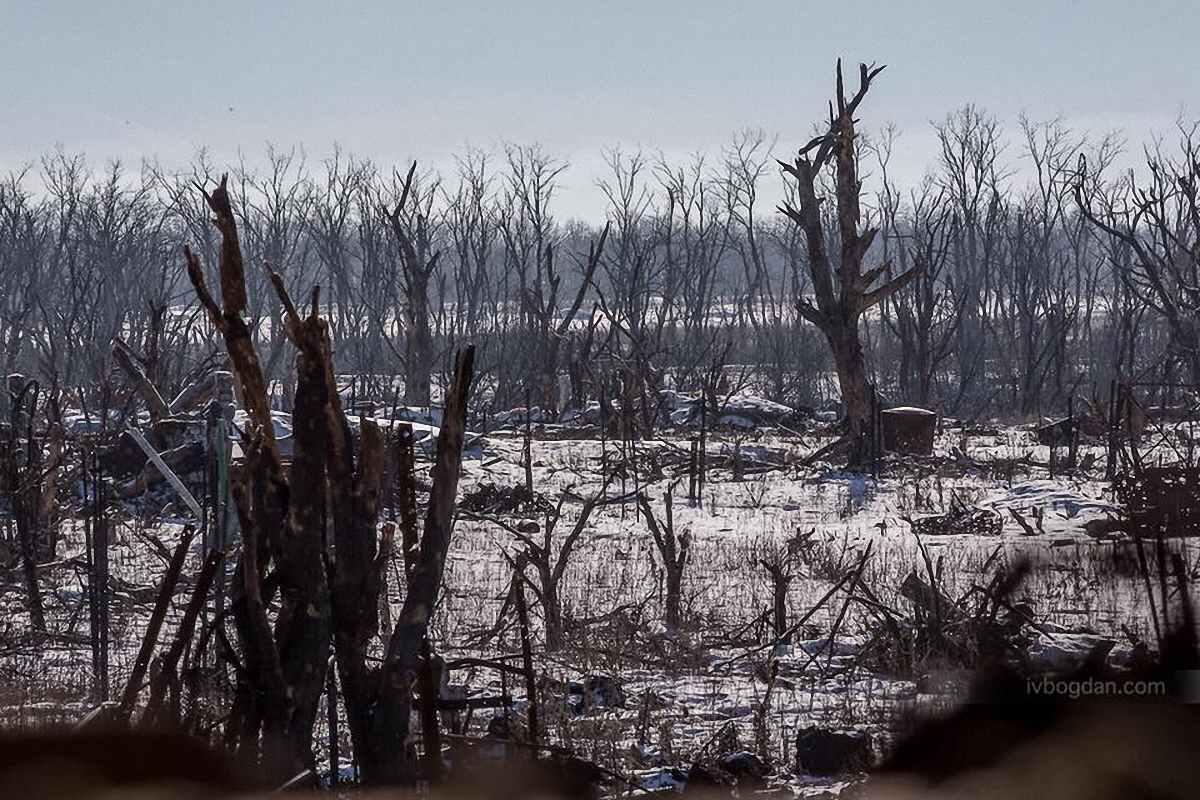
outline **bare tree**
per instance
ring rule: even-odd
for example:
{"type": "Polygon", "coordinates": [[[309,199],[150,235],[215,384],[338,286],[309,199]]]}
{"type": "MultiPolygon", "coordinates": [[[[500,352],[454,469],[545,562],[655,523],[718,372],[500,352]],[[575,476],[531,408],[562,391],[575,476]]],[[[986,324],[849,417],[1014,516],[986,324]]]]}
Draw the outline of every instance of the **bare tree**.
{"type": "Polygon", "coordinates": [[[672,483],[664,493],[664,517],[661,524],[655,515],[648,499],[644,494],[639,494],[638,502],[663,564],[665,587],[665,619],[668,632],[675,633],[682,623],[682,583],[685,568],[690,559],[691,537],[689,530],[677,535],[675,528],[673,510],[673,491],[676,484],[672,483]]]}
{"type": "MultiPolygon", "coordinates": [[[[243,315],[247,309],[245,269],[226,179],[205,196],[221,235],[219,267],[220,303],[210,293],[199,256],[185,248],[189,276],[200,302],[224,340],[250,421],[244,445],[247,455],[246,477],[233,488],[243,535],[234,617],[244,656],[243,680],[248,683],[241,695],[244,705],[235,716],[244,726],[236,734],[249,754],[256,754],[261,744],[265,761],[275,769],[298,770],[312,765],[312,733],[328,660],[331,623],[321,533],[327,392],[325,365],[313,358],[311,339],[319,338],[323,323],[316,315],[316,292],[313,297],[313,310],[304,327],[305,347],[299,361],[298,393],[303,397],[294,414],[296,440],[290,477],[285,478],[269,406],[267,380],[243,315]],[[273,591],[264,579],[272,561],[279,599],[273,625],[270,612],[273,591]]],[[[296,327],[295,312],[292,308],[288,327],[296,327]]],[[[277,288],[282,289],[282,279],[274,276],[277,288]]]]}
{"type": "Polygon", "coordinates": [[[947,282],[964,301],[955,336],[955,362],[959,390],[947,405],[957,407],[964,398],[987,383],[988,359],[994,338],[990,332],[999,290],[997,286],[998,263],[1001,257],[1005,205],[1003,183],[1010,173],[1001,161],[1005,148],[999,121],[974,105],[968,105],[947,117],[934,128],[939,139],[941,168],[937,179],[951,208],[947,282]]]}
{"type": "Polygon", "coordinates": [[[895,132],[888,128],[875,146],[882,174],[881,213],[883,220],[883,258],[891,258],[894,251],[902,270],[907,270],[910,261],[924,265],[910,292],[895,293],[882,306],[883,320],[898,341],[900,352],[897,361],[899,383],[904,395],[922,406],[932,403],[936,373],[953,352],[954,338],[970,293],[959,290],[945,269],[949,246],[949,213],[944,192],[935,185],[932,178],[926,178],[919,189],[911,191],[908,206],[908,220],[904,219],[900,195],[888,179],[888,168],[895,132]]]}
{"type": "Polygon", "coordinates": [[[1132,295],[1158,313],[1169,329],[1172,350],[1187,364],[1193,382],[1200,382],[1200,196],[1200,145],[1196,144],[1198,124],[1182,125],[1180,155],[1171,158],[1159,148],[1145,152],[1149,178],[1139,183],[1131,172],[1126,178],[1127,191],[1119,195],[1102,193],[1094,182],[1088,180],[1087,162],[1081,157],[1074,193],[1081,211],[1093,225],[1128,248],[1133,257],[1119,276],[1132,295]]]}
{"type": "Polygon", "coordinates": [[[778,323],[780,311],[774,307],[775,296],[763,246],[760,240],[760,221],[757,216],[758,208],[759,180],[765,175],[775,143],[763,131],[747,130],[738,134],[732,143],[723,153],[722,171],[719,178],[724,197],[725,209],[730,225],[729,235],[732,249],[736,252],[742,265],[744,280],[744,300],[739,304],[741,312],[754,328],[778,323]]]}
{"type": "MultiPolygon", "coordinates": [[[[468,346],[456,356],[453,376],[447,396],[433,472],[433,482],[417,562],[401,609],[388,641],[373,694],[359,696],[367,701],[365,718],[356,739],[356,756],[362,766],[364,781],[371,784],[415,783],[416,775],[409,725],[413,698],[421,663],[421,644],[425,639],[441,589],[447,555],[451,541],[466,422],[468,396],[473,375],[474,349],[468,346]]],[[[356,595],[359,587],[351,586],[350,591],[356,595]]]]}
{"type": "Polygon", "coordinates": [[[489,272],[497,250],[498,233],[493,202],[494,176],[490,173],[487,155],[474,150],[458,160],[459,181],[453,194],[446,193],[445,225],[455,260],[454,279],[456,298],[456,312],[453,317],[453,327],[446,333],[452,337],[464,335],[472,336],[480,332],[484,305],[495,300],[491,293],[489,272]]]}
{"type": "Polygon", "coordinates": [[[585,500],[569,532],[559,545],[555,555],[554,542],[555,531],[562,518],[563,507],[571,492],[570,486],[562,494],[554,510],[545,515],[540,541],[510,526],[504,525],[525,547],[518,562],[532,565],[537,574],[537,583],[529,583],[543,610],[546,648],[551,651],[560,650],[563,644],[564,621],[560,587],[571,556],[595,509],[615,500],[605,497],[609,483],[607,477],[597,492],[585,500]]]}
{"type": "Polygon", "coordinates": [[[401,316],[405,345],[405,401],[412,405],[429,406],[432,381],[433,336],[429,298],[430,283],[442,252],[436,249],[433,237],[430,206],[436,193],[430,188],[423,193],[413,184],[417,165],[414,161],[401,185],[399,197],[392,209],[383,209],[400,252],[403,300],[401,316]]]}
{"type": "Polygon", "coordinates": [[[861,183],[858,176],[858,156],[855,146],[855,113],[874,79],[884,68],[861,65],[859,90],[848,100],[844,92],[841,65],[838,61],[836,88],[836,114],[831,113],[828,132],[813,139],[800,150],[793,163],[778,162],[796,182],[796,204],[786,203],[779,209],[804,232],[815,303],[802,296],[797,302],[800,315],[824,333],[836,366],[853,462],[866,456],[867,439],[871,424],[874,393],[867,372],[859,326],[863,314],[907,285],[920,273],[920,263],[876,286],[876,282],[888,275],[892,266],[887,261],[864,271],[864,263],[877,233],[876,227],[859,231],[861,183]],[[817,193],[817,175],[833,160],[836,176],[836,209],[840,247],[836,260],[831,257],[822,222],[821,201],[817,193]]]}
{"type": "MultiPolygon", "coordinates": [[[[550,206],[558,185],[558,177],[567,166],[538,148],[509,145],[506,149],[506,174],[496,214],[504,251],[505,281],[515,272],[517,283],[515,294],[521,336],[517,338],[513,363],[525,365],[526,391],[533,383],[540,402],[549,410],[557,407],[558,308],[561,276],[554,264],[556,249],[561,240],[561,233],[550,212],[550,206]],[[521,338],[528,336],[530,341],[522,343],[521,338]]],[[[588,281],[583,281],[574,298],[581,304],[588,288],[588,281]]],[[[563,325],[570,326],[571,318],[564,318],[563,325]]],[[[573,302],[571,307],[577,312],[579,305],[573,302]]]]}

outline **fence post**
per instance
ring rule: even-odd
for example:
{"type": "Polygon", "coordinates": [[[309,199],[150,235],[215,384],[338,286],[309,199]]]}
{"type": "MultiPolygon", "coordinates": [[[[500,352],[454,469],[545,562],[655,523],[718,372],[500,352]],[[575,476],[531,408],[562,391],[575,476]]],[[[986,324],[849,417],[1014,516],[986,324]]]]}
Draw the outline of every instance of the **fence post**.
{"type": "MultiPolygon", "coordinates": [[[[233,375],[227,371],[217,371],[211,376],[214,383],[207,421],[211,471],[209,507],[210,512],[204,545],[206,555],[214,549],[225,550],[232,544],[235,517],[232,512],[232,497],[229,477],[234,412],[233,375]]],[[[215,580],[213,596],[218,613],[224,606],[226,591],[226,573],[224,565],[215,580]]]]}

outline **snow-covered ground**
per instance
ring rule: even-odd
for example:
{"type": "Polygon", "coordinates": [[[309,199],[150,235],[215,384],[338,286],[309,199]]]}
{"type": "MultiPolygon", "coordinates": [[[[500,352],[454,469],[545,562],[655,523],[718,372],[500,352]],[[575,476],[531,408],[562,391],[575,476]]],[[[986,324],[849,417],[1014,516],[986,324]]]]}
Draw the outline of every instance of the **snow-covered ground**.
{"type": "MultiPolygon", "coordinates": [[[[905,616],[913,611],[899,589],[908,573],[927,574],[922,544],[950,597],[963,597],[984,579],[985,570],[1028,560],[1032,569],[1013,598],[1028,603],[1040,628],[1031,652],[1049,665],[1065,663],[1099,637],[1117,641],[1113,658],[1128,650],[1129,634],[1153,641],[1146,595],[1136,577],[1115,567],[1125,542],[1091,536],[1084,524],[1119,511],[1103,479],[1102,447],[1082,448],[1101,460],[1088,471],[1050,479],[1048,449],[1037,446],[1031,430],[1007,427],[971,436],[947,422],[930,458],[886,459],[878,478],[801,461],[832,440],[819,424],[778,426],[762,420],[779,410],[742,400],[707,438],[710,471],[698,502],[688,502],[688,446],[695,428],[680,427],[624,449],[640,466],[607,486],[612,502],[597,506],[561,578],[567,646],[554,654],[537,647],[536,660],[546,688],[540,702],[546,736],[649,788],[672,781],[669,771],[717,748],[760,752],[779,765],[778,777],[800,793],[836,790],[841,779],[791,776],[796,733],[809,726],[868,733],[884,744],[916,704],[939,700],[926,674],[891,674],[869,650],[879,624],[863,603],[839,589],[807,618],[790,645],[775,645],[767,618],[773,591],[763,562],[785,557],[792,543],[789,621],[800,621],[871,549],[860,578],[880,604],[905,616]],[[664,626],[662,567],[645,521],[631,495],[644,492],[658,520],[665,518],[664,493],[673,486],[675,531],[691,538],[691,557],[683,575],[683,629],[669,633],[664,626]],[[998,512],[1004,527],[991,535],[915,536],[908,520],[946,512],[956,503],[998,512]],[[624,702],[592,704],[575,692],[592,675],[619,686],[624,702]],[[1014,511],[1037,528],[1031,536],[1017,523],[1014,511]],[[770,682],[770,705],[761,706],[770,682]]],[[[46,646],[24,646],[29,619],[17,574],[8,576],[0,593],[5,635],[0,648],[0,721],[14,727],[79,719],[92,705],[82,525],[71,520],[56,562],[45,569],[45,602],[53,633],[46,646]]],[[[512,619],[485,645],[477,639],[494,624],[512,578],[504,553],[516,554],[523,545],[503,524],[542,522],[539,514],[461,514],[455,529],[443,595],[433,627],[437,649],[447,661],[468,657],[499,658],[520,652],[512,619]]],[[[112,606],[112,686],[115,694],[127,676],[166,563],[150,536],[169,550],[180,540],[183,520],[140,519],[133,504],[112,526],[111,571],[120,581],[112,606]]],[[[566,493],[555,547],[572,527],[586,497],[600,490],[600,466],[622,464],[622,446],[568,425],[536,425],[532,451],[533,486],[553,505],[566,493]]],[[[465,461],[460,497],[485,485],[524,485],[522,414],[513,414],[504,427],[477,438],[479,451],[465,461]]],[[[518,680],[480,666],[454,671],[449,681],[460,695],[514,695],[513,716],[523,719],[525,697],[518,680]]],[[[389,602],[399,608],[400,565],[392,565],[389,602]]],[[[481,735],[493,711],[475,713],[468,730],[481,735]]],[[[181,590],[164,631],[171,632],[185,596],[181,590]]],[[[534,638],[541,645],[540,608],[533,608],[534,638]]],[[[1185,545],[1188,565],[1196,563],[1196,549],[1185,545]]]]}

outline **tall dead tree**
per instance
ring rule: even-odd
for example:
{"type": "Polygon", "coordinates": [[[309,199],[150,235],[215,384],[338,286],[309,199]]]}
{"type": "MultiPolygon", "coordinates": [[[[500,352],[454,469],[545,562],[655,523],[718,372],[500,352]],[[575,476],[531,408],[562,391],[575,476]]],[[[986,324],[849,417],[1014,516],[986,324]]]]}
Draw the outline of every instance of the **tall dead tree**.
{"type": "Polygon", "coordinates": [[[429,284],[440,256],[440,251],[432,251],[428,213],[422,210],[418,201],[413,195],[413,185],[417,163],[413,162],[403,182],[399,199],[393,210],[383,209],[400,252],[402,267],[401,273],[404,296],[401,318],[405,336],[405,402],[412,405],[429,406],[433,356],[432,328],[429,301],[429,284]],[[413,209],[407,216],[404,212],[411,196],[413,209]]]}
{"type": "Polygon", "coordinates": [[[46,625],[38,569],[41,533],[39,524],[42,499],[42,479],[43,459],[41,446],[34,427],[39,391],[38,382],[16,378],[9,402],[11,409],[5,430],[2,461],[3,473],[0,477],[0,490],[7,498],[17,530],[19,550],[31,625],[36,632],[46,633],[46,625]]]}
{"type": "Polygon", "coordinates": [[[408,737],[410,711],[420,663],[420,650],[440,588],[453,520],[474,351],[469,347],[459,355],[440,434],[425,534],[405,601],[381,667],[371,666],[368,650],[379,629],[379,601],[394,525],[377,532],[384,454],[383,438],[376,423],[364,418],[356,442],[338,396],[328,323],[319,316],[319,290],[313,289],[309,313],[302,319],[278,274],[268,266],[268,275],[281,304],[284,333],[297,350],[292,465],[285,480],[271,418],[262,367],[241,314],[246,304],[243,262],[224,179],[214,192],[205,195],[222,235],[220,266],[222,308],[208,291],[198,256],[186,249],[189,277],[211,321],[223,335],[249,420],[243,442],[248,465],[234,490],[244,539],[233,611],[241,646],[242,706],[229,715],[242,726],[231,736],[248,748],[263,747],[264,761],[295,767],[312,767],[312,736],[332,638],[356,757],[366,781],[375,784],[415,781],[416,763],[408,737]],[[336,548],[330,555],[324,537],[328,521],[336,548]]]}
{"type": "Polygon", "coordinates": [[[558,412],[558,373],[561,345],[569,333],[595,275],[610,229],[610,224],[606,223],[597,242],[590,242],[588,256],[583,265],[580,284],[570,305],[557,321],[559,295],[563,275],[556,270],[552,244],[546,244],[543,277],[523,293],[523,304],[536,329],[538,353],[538,382],[543,408],[558,412]]]}
{"type": "Polygon", "coordinates": [[[1082,153],[1073,192],[1082,215],[1095,227],[1132,254],[1118,272],[1120,281],[1137,301],[1156,312],[1166,324],[1173,353],[1187,366],[1193,382],[1200,382],[1200,200],[1200,137],[1196,127],[1184,129],[1180,155],[1174,159],[1157,150],[1146,154],[1149,175],[1137,182],[1131,172],[1121,185],[1105,191],[1095,169],[1091,173],[1082,153]]]}
{"type": "Polygon", "coordinates": [[[919,274],[920,263],[895,277],[889,277],[891,265],[887,260],[864,271],[864,262],[879,229],[868,227],[860,231],[861,214],[860,199],[862,190],[855,144],[855,113],[874,79],[884,68],[860,65],[860,87],[853,97],[846,99],[840,59],[836,79],[836,111],[831,107],[828,131],[805,144],[792,163],[779,162],[785,173],[795,180],[795,201],[782,204],[779,210],[801,229],[805,238],[815,303],[802,295],[797,301],[799,314],[821,331],[829,344],[837,370],[852,463],[864,459],[872,420],[873,389],[867,373],[859,327],[863,313],[903,288],[919,274]],[[831,254],[823,223],[818,181],[821,171],[832,162],[835,170],[835,197],[838,228],[837,254],[831,254]]]}

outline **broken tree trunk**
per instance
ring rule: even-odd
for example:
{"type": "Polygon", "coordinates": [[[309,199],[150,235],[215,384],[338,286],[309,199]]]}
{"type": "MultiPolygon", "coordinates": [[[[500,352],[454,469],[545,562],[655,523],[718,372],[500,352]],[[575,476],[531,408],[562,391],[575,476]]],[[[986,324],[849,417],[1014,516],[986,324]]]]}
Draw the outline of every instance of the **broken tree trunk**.
{"type": "Polygon", "coordinates": [[[45,446],[44,467],[38,516],[39,542],[39,558],[45,561],[53,561],[56,557],[59,534],[58,525],[58,492],[64,457],[64,433],[57,396],[53,395],[46,402],[47,427],[45,437],[45,446]]]}
{"type": "Polygon", "coordinates": [[[859,329],[861,316],[916,278],[921,269],[920,259],[913,267],[873,288],[877,281],[890,275],[891,265],[889,260],[864,271],[863,263],[879,230],[869,227],[859,233],[861,217],[860,200],[861,189],[855,144],[855,113],[874,79],[884,67],[860,66],[860,88],[852,98],[846,99],[840,59],[836,79],[836,114],[832,109],[828,130],[801,149],[792,163],[778,162],[786,174],[795,179],[795,205],[786,201],[778,209],[799,228],[805,237],[815,302],[802,296],[796,301],[799,314],[823,333],[834,357],[844,409],[851,463],[860,464],[869,456],[874,392],[867,373],[859,329]],[[835,166],[835,192],[839,255],[831,258],[818,192],[820,171],[833,161],[835,166]]]}
{"type": "Polygon", "coordinates": [[[401,550],[404,562],[406,583],[411,583],[415,573],[419,555],[419,537],[416,492],[414,443],[411,423],[396,424],[396,477],[400,509],[401,550]]]}
{"type": "Polygon", "coordinates": [[[533,664],[528,615],[524,592],[524,575],[518,570],[514,570],[513,591],[521,641],[522,669],[525,678],[528,707],[527,718],[527,733],[529,743],[536,747],[539,742],[538,707],[537,683],[533,664]]]}
{"type": "Polygon", "coordinates": [[[195,381],[184,387],[170,403],[168,407],[169,414],[173,416],[192,410],[209,400],[212,396],[218,380],[217,373],[212,373],[201,379],[195,381]]]}
{"type": "Polygon", "coordinates": [[[169,407],[157,389],[134,358],[129,346],[120,339],[116,339],[113,344],[113,355],[116,362],[129,378],[138,394],[146,404],[152,423],[157,423],[171,414],[169,407]]]}
{"type": "Polygon", "coordinates": [[[431,245],[428,221],[417,199],[413,196],[413,211],[405,218],[404,208],[413,191],[413,183],[417,164],[414,162],[407,173],[399,200],[393,210],[384,209],[384,220],[389,224],[401,254],[402,274],[405,303],[401,311],[401,319],[405,332],[405,402],[411,405],[428,406],[430,402],[430,389],[432,381],[433,346],[429,295],[429,284],[441,252],[430,252],[431,245]]]}
{"type": "Polygon", "coordinates": [[[198,575],[196,584],[178,626],[173,640],[150,682],[150,691],[145,719],[153,726],[177,725],[180,720],[179,695],[179,665],[186,649],[191,643],[199,617],[218,570],[222,566],[224,553],[214,549],[208,553],[198,575]],[[164,705],[169,691],[172,698],[168,708],[164,705]]]}
{"type": "Polygon", "coordinates": [[[760,562],[770,577],[772,590],[772,615],[773,631],[779,643],[784,644],[790,644],[790,636],[788,631],[787,610],[787,602],[788,592],[794,576],[788,568],[785,558],[779,556],[772,559],[762,559],[760,562]]]}
{"type": "Polygon", "coordinates": [[[34,422],[39,390],[37,381],[25,381],[19,377],[9,377],[11,400],[7,439],[2,457],[4,469],[3,484],[9,496],[11,512],[16,524],[30,623],[34,630],[43,633],[47,630],[39,581],[40,525],[42,497],[42,452],[35,433],[34,422]]]}
{"type": "Polygon", "coordinates": [[[250,418],[242,444],[247,464],[242,478],[232,487],[243,536],[239,582],[235,585],[234,616],[242,652],[240,704],[229,719],[241,729],[226,733],[249,756],[261,751],[265,767],[290,777],[313,765],[312,733],[323,688],[331,628],[329,592],[325,569],[321,525],[326,452],[326,414],[330,401],[327,376],[328,328],[318,315],[316,290],[310,315],[301,322],[277,275],[269,273],[289,316],[284,329],[298,349],[297,367],[304,397],[294,416],[294,450],[290,488],[285,480],[271,413],[265,375],[242,313],[246,307],[245,274],[235,221],[224,176],[215,191],[204,195],[221,235],[219,268],[221,304],[209,293],[199,257],[185,247],[189,279],[209,319],[223,336],[240,398],[250,418]],[[265,580],[272,565],[272,582],[265,580]]]}
{"type": "Polygon", "coordinates": [[[409,732],[413,697],[421,669],[421,648],[441,588],[447,551],[450,543],[466,422],[467,401],[473,372],[474,348],[469,346],[458,354],[438,439],[430,501],[415,570],[379,670],[368,666],[366,644],[375,632],[376,585],[384,561],[375,556],[375,520],[360,512],[360,526],[348,528],[345,539],[339,537],[334,589],[338,662],[355,753],[366,784],[412,784],[418,778],[418,763],[409,732]]]}
{"type": "Polygon", "coordinates": [[[160,586],[155,606],[153,610],[130,676],[124,690],[116,713],[119,721],[127,722],[132,715],[137,696],[140,691],[171,600],[179,580],[187,553],[194,537],[194,528],[187,526],[174,552],[166,573],[160,586]]]}

